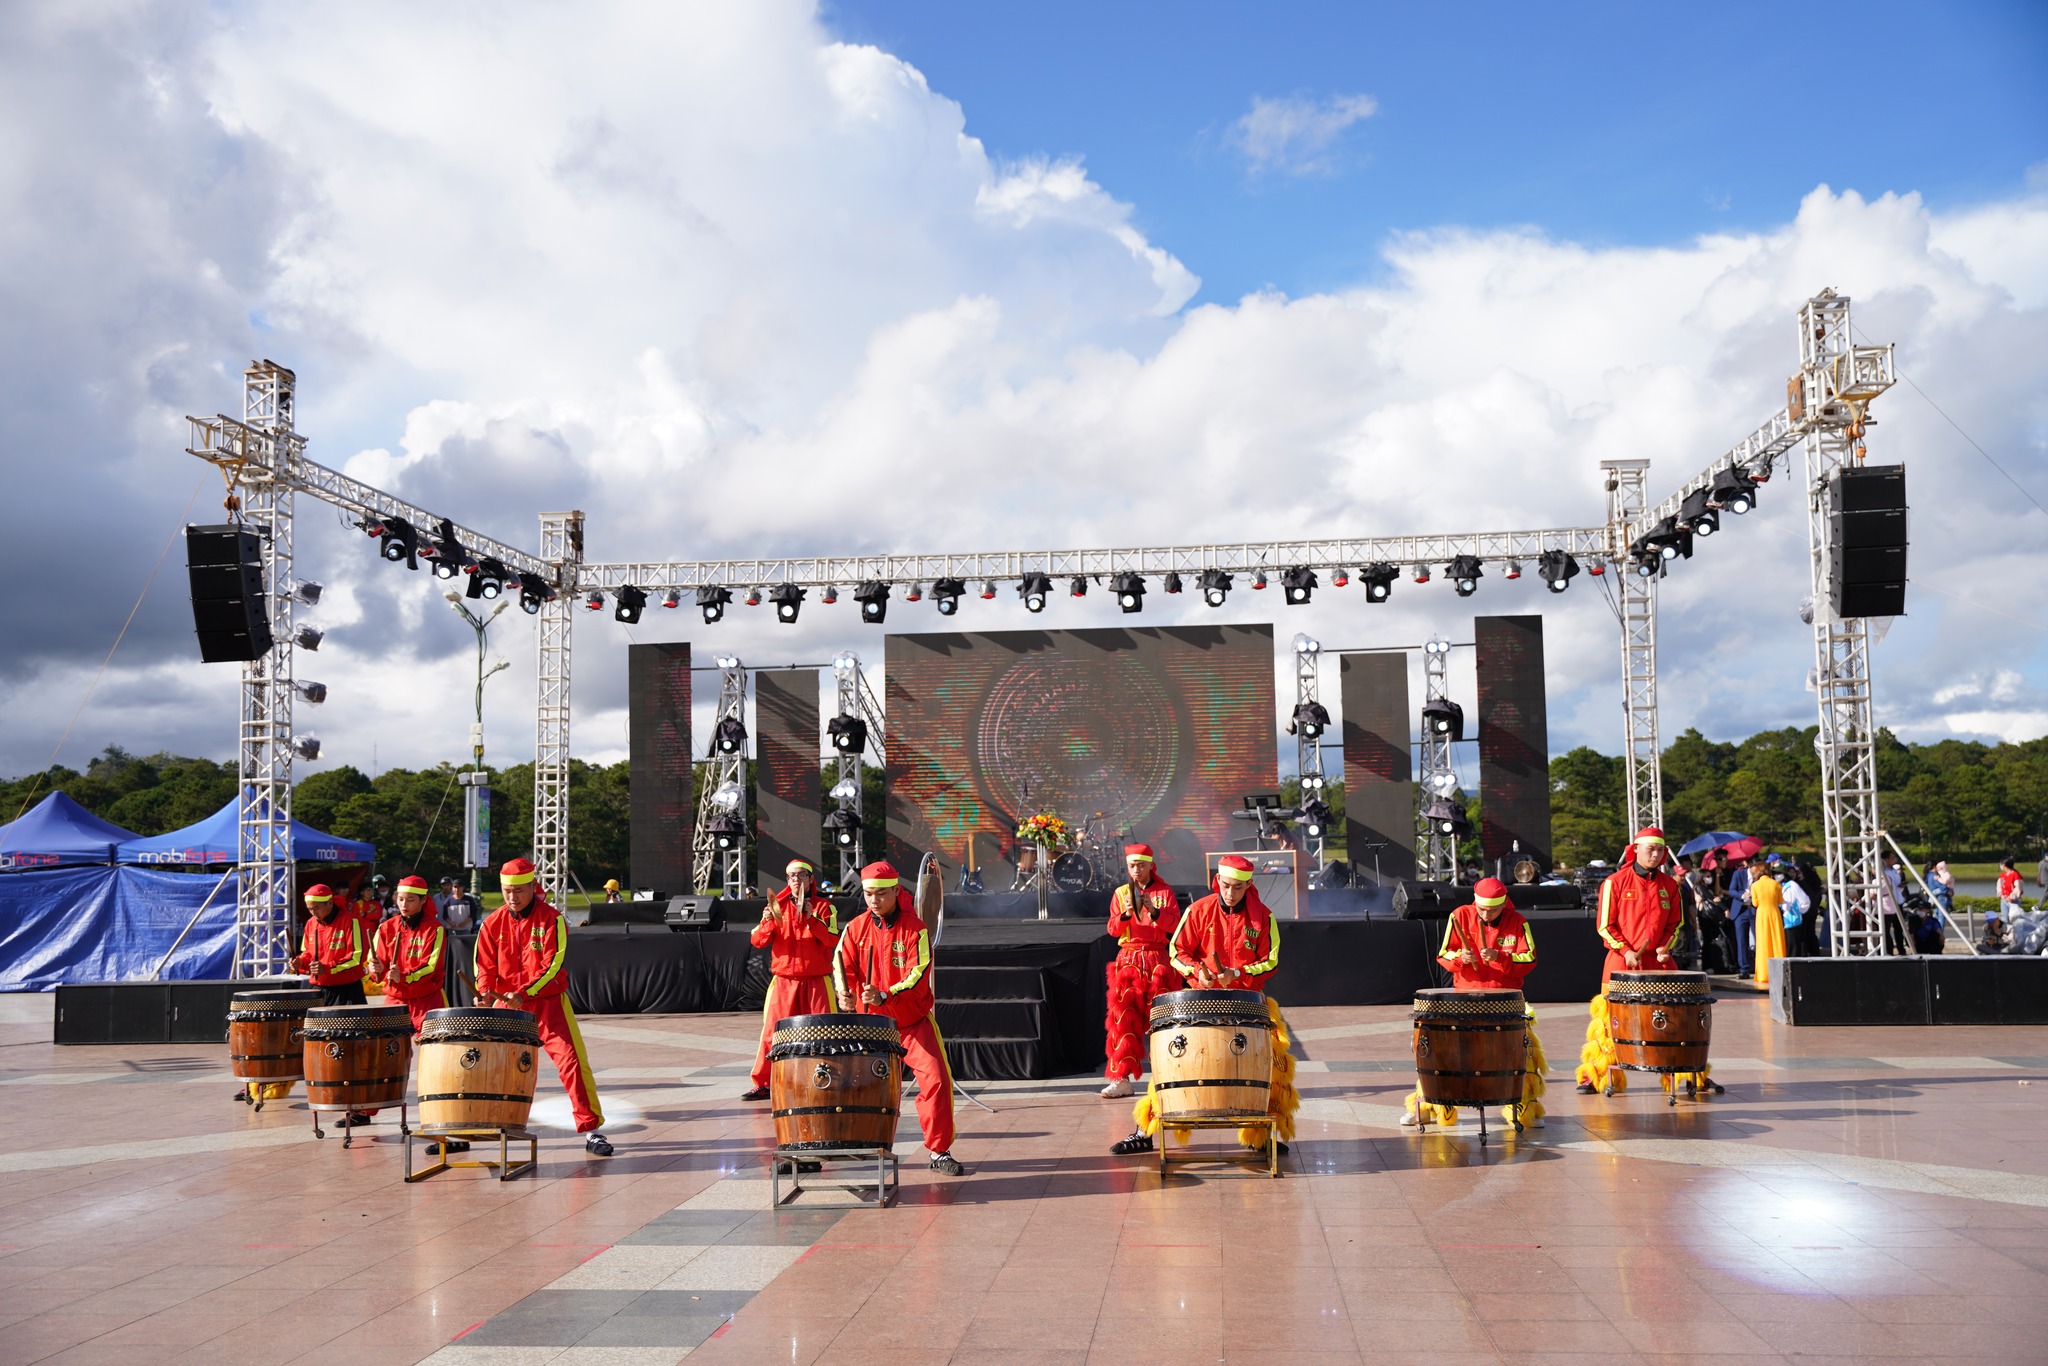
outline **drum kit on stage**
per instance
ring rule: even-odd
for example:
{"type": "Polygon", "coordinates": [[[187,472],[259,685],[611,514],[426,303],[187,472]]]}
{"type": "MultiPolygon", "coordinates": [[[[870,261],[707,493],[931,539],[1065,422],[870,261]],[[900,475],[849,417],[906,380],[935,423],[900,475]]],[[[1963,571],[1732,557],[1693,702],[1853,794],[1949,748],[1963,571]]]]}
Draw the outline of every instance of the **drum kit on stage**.
{"type": "Polygon", "coordinates": [[[505,1181],[537,1169],[537,1137],[525,1127],[534,1095],[541,1041],[535,1016],[520,1010],[472,1007],[427,1011],[418,1036],[418,1128],[409,1123],[406,1085],[415,1045],[409,1011],[402,1005],[323,1006],[316,988],[237,992],[230,1000],[228,1040],[234,1076],[250,1088],[260,1111],[263,1088],[305,1081],[315,1136],[324,1137],[320,1115],[342,1113],[343,1148],[352,1146],[355,1115],[387,1108],[399,1109],[406,1181],[418,1181],[452,1167],[490,1167],[505,1181]],[[450,1161],[449,1141],[497,1140],[498,1160],[450,1161]],[[415,1137],[427,1140],[440,1156],[436,1163],[414,1172],[412,1146],[415,1137]],[[527,1142],[527,1157],[514,1163],[509,1144],[527,1142]]]}

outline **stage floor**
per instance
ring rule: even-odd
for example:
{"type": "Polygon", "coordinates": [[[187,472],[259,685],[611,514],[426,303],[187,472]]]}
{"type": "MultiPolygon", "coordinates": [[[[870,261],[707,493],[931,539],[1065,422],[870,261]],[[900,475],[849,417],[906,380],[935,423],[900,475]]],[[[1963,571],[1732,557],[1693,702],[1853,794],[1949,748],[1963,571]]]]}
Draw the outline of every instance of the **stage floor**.
{"type": "Polygon", "coordinates": [[[294,1360],[470,1366],[640,1366],[708,1362],[1386,1362],[1770,1360],[1816,1356],[2041,1361],[2048,1338],[2048,1028],[1799,1028],[1772,1025],[1763,998],[1718,1003],[1715,1053],[1726,1096],[1669,1110],[1654,1085],[1611,1100],[1570,1092],[1583,1007],[1538,1008],[1553,1068],[1549,1127],[1480,1148],[1474,1124],[1420,1138],[1394,1128],[1411,1077],[1405,1007],[1303,1007],[1290,1012],[1304,1051],[1302,1128],[1281,1181],[1159,1180],[1151,1161],[1110,1158],[1105,1147],[1129,1129],[1129,1103],[1097,1099],[1092,1078],[972,1086],[998,1113],[959,1106],[961,1181],[931,1176],[909,1125],[899,1207],[768,1211],[766,1107],[739,1104],[757,1016],[592,1017],[583,1024],[620,1151],[612,1160],[585,1158],[550,1070],[535,1113],[547,1128],[539,1177],[498,1186],[464,1170],[406,1187],[391,1121],[351,1151],[312,1139],[305,1111],[276,1103],[259,1115],[231,1102],[224,1047],[53,1047],[47,997],[0,996],[0,1360],[253,1366],[294,1360]]]}

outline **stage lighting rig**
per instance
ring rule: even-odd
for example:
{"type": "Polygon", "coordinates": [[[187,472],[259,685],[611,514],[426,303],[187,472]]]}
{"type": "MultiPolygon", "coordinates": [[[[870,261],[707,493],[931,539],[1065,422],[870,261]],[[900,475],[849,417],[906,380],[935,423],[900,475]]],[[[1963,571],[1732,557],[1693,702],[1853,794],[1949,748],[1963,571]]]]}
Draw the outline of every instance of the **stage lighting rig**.
{"type": "Polygon", "coordinates": [[[405,518],[393,517],[376,519],[365,528],[380,539],[380,554],[384,560],[395,563],[403,561],[410,570],[417,570],[420,547],[417,531],[405,518]]]}
{"type": "Polygon", "coordinates": [[[1424,815],[1434,834],[1463,838],[1470,834],[1471,828],[1469,818],[1459,805],[1445,798],[1439,797],[1426,804],[1424,815]]]}
{"type": "Polygon", "coordinates": [[[318,705],[326,700],[328,689],[324,683],[307,680],[296,680],[292,685],[294,690],[308,703],[318,705]]]}
{"type": "Polygon", "coordinates": [[[1087,578],[1083,575],[1074,575],[1070,581],[1070,596],[1076,598],[1085,597],[1087,590],[1087,578]]]}
{"type": "Polygon", "coordinates": [[[588,592],[585,596],[584,605],[586,609],[593,612],[602,610],[605,604],[604,593],[594,590],[588,592]]]}
{"type": "Polygon", "coordinates": [[[1263,590],[1268,586],[1266,572],[1262,569],[1255,572],[1254,580],[1252,586],[1253,590],[1263,590]]]}
{"type": "Polygon", "coordinates": [[[827,722],[827,733],[834,751],[844,754],[864,754],[868,736],[867,725],[862,718],[852,715],[835,715],[827,722]]]}
{"type": "Polygon", "coordinates": [[[884,581],[863,581],[854,591],[853,596],[861,605],[862,621],[873,624],[879,624],[885,621],[889,597],[889,587],[884,581]]]}
{"type": "Polygon", "coordinates": [[[825,816],[824,827],[832,834],[834,846],[841,849],[851,849],[858,841],[861,824],[859,814],[849,808],[842,807],[825,816]]]}
{"type": "Polygon", "coordinates": [[[701,585],[695,589],[695,601],[701,610],[703,621],[707,624],[714,624],[722,620],[726,606],[731,601],[732,595],[729,589],[721,585],[701,585]]]}
{"type": "Polygon", "coordinates": [[[1299,734],[1310,739],[1318,738],[1328,727],[1331,721],[1330,714],[1322,704],[1312,701],[1304,701],[1295,707],[1287,730],[1287,734],[1299,734]]]}
{"type": "Polygon", "coordinates": [[[784,583],[775,587],[770,594],[778,621],[787,624],[793,624],[798,620],[801,604],[807,595],[806,590],[796,584],[784,583]]]}
{"type": "Polygon", "coordinates": [[[622,585],[616,592],[614,619],[621,623],[631,625],[639,622],[646,602],[646,593],[633,585],[622,585]]]}
{"type": "Polygon", "coordinates": [[[1565,550],[1553,549],[1542,552],[1538,558],[1537,567],[1539,576],[1552,593],[1562,593],[1566,591],[1570,579],[1581,571],[1574,556],[1565,550]]]}
{"type": "Polygon", "coordinates": [[[470,572],[466,596],[472,599],[497,599],[507,583],[512,577],[502,562],[494,558],[486,557],[479,560],[470,572]]]}
{"type": "Polygon", "coordinates": [[[743,600],[747,606],[759,606],[763,600],[759,586],[754,586],[749,589],[748,596],[743,600]]]}
{"type": "Polygon", "coordinates": [[[957,613],[960,600],[965,592],[965,585],[961,579],[950,577],[942,577],[935,580],[932,586],[932,593],[938,613],[943,616],[951,616],[957,613]]]}
{"type": "Polygon", "coordinates": [[[293,642],[297,647],[316,652],[324,638],[324,631],[308,626],[301,626],[293,633],[293,642]]]}
{"type": "Polygon", "coordinates": [[[1361,568],[1360,577],[1365,584],[1367,601],[1374,603],[1385,602],[1390,598],[1392,585],[1399,576],[1398,567],[1385,562],[1376,562],[1361,568]]]}
{"type": "Polygon", "coordinates": [[[728,716],[719,721],[714,730],[714,746],[717,753],[729,755],[741,753],[744,749],[748,738],[747,728],[738,717],[728,716]]]}
{"type": "Polygon", "coordinates": [[[1412,579],[1417,585],[1429,583],[1431,578],[1429,568],[1425,565],[1419,563],[1413,566],[1412,579]]]}
{"type": "Polygon", "coordinates": [[[1522,568],[1519,561],[1510,561],[1507,566],[1503,577],[1509,581],[1515,581],[1522,577],[1522,568]]]}
{"type": "Polygon", "coordinates": [[[1319,773],[1304,774],[1300,779],[1300,785],[1303,793],[1314,794],[1322,792],[1326,786],[1326,777],[1319,773]]]}
{"type": "Polygon", "coordinates": [[[318,737],[310,734],[302,736],[294,736],[290,743],[291,750],[297,757],[310,761],[318,761],[322,750],[322,744],[318,737]]]}
{"type": "Polygon", "coordinates": [[[996,586],[993,580],[985,580],[980,596],[984,600],[993,600],[997,594],[996,586]]]}
{"type": "Polygon", "coordinates": [[[1446,566],[1446,575],[1451,579],[1458,597],[1470,597],[1476,592],[1479,578],[1483,575],[1483,566],[1477,557],[1470,555],[1460,555],[1453,558],[1446,566]]]}
{"type": "Polygon", "coordinates": [[[1049,576],[1043,573],[1030,572],[1022,575],[1018,587],[1018,592],[1029,612],[1038,613],[1043,612],[1052,587],[1049,576]]]}
{"type": "Polygon", "coordinates": [[[1123,614],[1134,614],[1142,611],[1146,586],[1143,576],[1127,571],[1112,575],[1112,588],[1123,614]]]}
{"type": "Polygon", "coordinates": [[[1321,839],[1327,834],[1332,818],[1332,812],[1326,804],[1318,799],[1307,802],[1302,808],[1299,819],[1308,837],[1312,839],[1321,839]]]}
{"type": "Polygon", "coordinates": [[[520,586],[519,601],[521,609],[529,615],[538,613],[544,603],[555,598],[555,590],[537,575],[523,571],[518,577],[520,586]]]}
{"type": "Polygon", "coordinates": [[[838,600],[838,593],[835,585],[827,585],[821,597],[821,602],[827,605],[834,605],[838,600]]]}
{"type": "Polygon", "coordinates": [[[432,560],[432,569],[435,577],[446,580],[454,578],[461,570],[468,558],[455,536],[451,518],[442,518],[438,524],[436,538],[432,545],[421,550],[432,560]]]}
{"type": "Polygon", "coordinates": [[[292,595],[297,602],[308,607],[317,606],[324,590],[320,583],[308,581],[300,581],[295,584],[292,595]]]}
{"type": "Polygon", "coordinates": [[[671,588],[665,591],[660,605],[666,609],[674,609],[679,607],[681,600],[681,594],[679,590],[671,588]]]}
{"type": "Polygon", "coordinates": [[[1162,582],[1162,590],[1168,594],[1179,594],[1184,590],[1181,578],[1176,571],[1168,571],[1164,576],[1162,582]]]}
{"type": "Polygon", "coordinates": [[[1224,604],[1233,585],[1233,577],[1229,572],[1214,568],[1203,570],[1197,580],[1207,606],[1217,608],[1224,604]]]}
{"type": "Polygon", "coordinates": [[[1732,466],[1716,476],[1708,499],[1713,507],[1743,515],[1756,505],[1758,481],[1732,466]]]}
{"type": "Polygon", "coordinates": [[[1338,566],[1333,574],[1331,582],[1333,587],[1341,588],[1349,585],[1350,577],[1345,568],[1338,566]]]}
{"type": "Polygon", "coordinates": [[[716,849],[723,852],[739,848],[746,834],[745,820],[739,814],[722,812],[711,817],[706,823],[706,831],[712,835],[716,849]]]}
{"type": "Polygon", "coordinates": [[[1453,742],[1463,741],[1463,713],[1460,705],[1446,699],[1432,699],[1426,703],[1422,710],[1423,729],[1434,734],[1446,736],[1453,742]]]}
{"type": "Polygon", "coordinates": [[[1287,605],[1307,605],[1311,600],[1312,592],[1318,585],[1318,579],[1313,569],[1306,566],[1294,566],[1282,574],[1283,598],[1287,605]]]}
{"type": "Polygon", "coordinates": [[[1312,655],[1319,654],[1322,647],[1317,639],[1303,632],[1297,632],[1292,640],[1291,645],[1295,653],[1302,655],[1312,655]]]}
{"type": "Polygon", "coordinates": [[[1695,536],[1712,536],[1719,528],[1719,513],[1711,507],[1709,490],[1696,490],[1685,498],[1681,505],[1678,520],[1679,525],[1689,529],[1695,536]]]}

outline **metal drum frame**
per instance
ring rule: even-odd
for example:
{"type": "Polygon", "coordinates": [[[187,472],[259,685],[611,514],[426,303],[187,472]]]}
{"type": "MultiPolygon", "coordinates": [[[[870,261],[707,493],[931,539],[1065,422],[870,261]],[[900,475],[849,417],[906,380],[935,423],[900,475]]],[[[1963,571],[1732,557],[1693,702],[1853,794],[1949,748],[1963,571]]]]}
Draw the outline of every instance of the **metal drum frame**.
{"type": "MultiPolygon", "coordinates": [[[[1428,1005],[1445,1000],[1444,996],[1416,996],[1410,1022],[1417,1028],[1418,1047],[1428,1039],[1421,1029],[1425,1020],[1454,1032],[1520,1032],[1523,1037],[1522,1064],[1513,1074],[1519,1078],[1528,1066],[1528,1027],[1526,999],[1519,990],[1512,990],[1512,1003],[1508,999],[1510,989],[1489,989],[1488,994],[1470,1004],[1471,1021],[1459,1021],[1455,1015],[1424,1009],[1428,1005]],[[1481,1010],[1479,1005],[1497,1003],[1515,1008],[1511,1020],[1504,1010],[1481,1010]]],[[[1521,1089],[1518,1085],[1515,1099],[1506,1101],[1427,1102],[1448,1105],[1452,1108],[1474,1108],[1478,1114],[1481,1144],[1487,1141],[1487,1107],[1492,1104],[1501,1104],[1510,1111],[1512,1128],[1518,1133],[1524,1129],[1519,1116],[1521,1089]]],[[[1417,1134],[1428,1128],[1427,1109],[1417,1106],[1417,1134]]],[[[1418,1090],[1422,1071],[1418,1062],[1418,1090]]]]}
{"type": "MultiPolygon", "coordinates": [[[[1706,1017],[1704,1024],[1711,1038],[1712,985],[1705,973],[1677,973],[1669,975],[1675,980],[1659,981],[1655,978],[1615,976],[1603,990],[1608,999],[1610,1032],[1614,1027],[1613,1009],[1617,1001],[1633,1006],[1647,1006],[1653,1009],[1687,1009],[1698,1007],[1706,1017]]],[[[1616,1064],[1623,1070],[1670,1076],[1690,1075],[1702,1072],[1705,1064],[1699,1067],[1622,1062],[1617,1056],[1616,1064]]],[[[1663,1042],[1654,1040],[1625,1040],[1615,1037],[1617,1047],[1625,1041],[1633,1047],[1655,1046],[1663,1042]]],[[[1714,1093],[1724,1093],[1724,1087],[1706,1078],[1707,1089],[1714,1093]]],[[[1675,1107],[1677,1100],[1676,1085],[1667,1094],[1667,1104],[1675,1107]]],[[[1687,1085],[1688,1097],[1697,1096],[1696,1088],[1689,1078],[1687,1085]]]]}

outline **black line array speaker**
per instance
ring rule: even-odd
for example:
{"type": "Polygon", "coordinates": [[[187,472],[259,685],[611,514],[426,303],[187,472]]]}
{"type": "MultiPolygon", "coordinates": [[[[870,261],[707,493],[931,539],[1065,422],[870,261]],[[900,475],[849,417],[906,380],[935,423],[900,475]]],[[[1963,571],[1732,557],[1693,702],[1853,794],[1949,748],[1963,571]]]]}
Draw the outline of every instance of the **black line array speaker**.
{"type": "Polygon", "coordinates": [[[1831,608],[1840,617],[1892,616],[1904,614],[1908,539],[1904,465],[1845,467],[1831,475],[1828,500],[1831,523],[1831,608]]]}
{"type": "Polygon", "coordinates": [[[305,986],[303,979],[257,979],[61,984],[55,989],[54,1042],[60,1045],[182,1043],[220,1044],[226,1039],[227,1014],[232,995],[237,992],[305,986]]]}
{"type": "Polygon", "coordinates": [[[203,662],[247,662],[265,657],[273,643],[263,578],[261,538],[233,524],[217,525],[187,525],[188,572],[195,626],[203,662]]]}
{"type": "Polygon", "coordinates": [[[1929,984],[1931,1023],[1938,1024],[2048,1025],[2048,959],[2032,956],[1945,956],[1926,959],[1929,984]]]}

